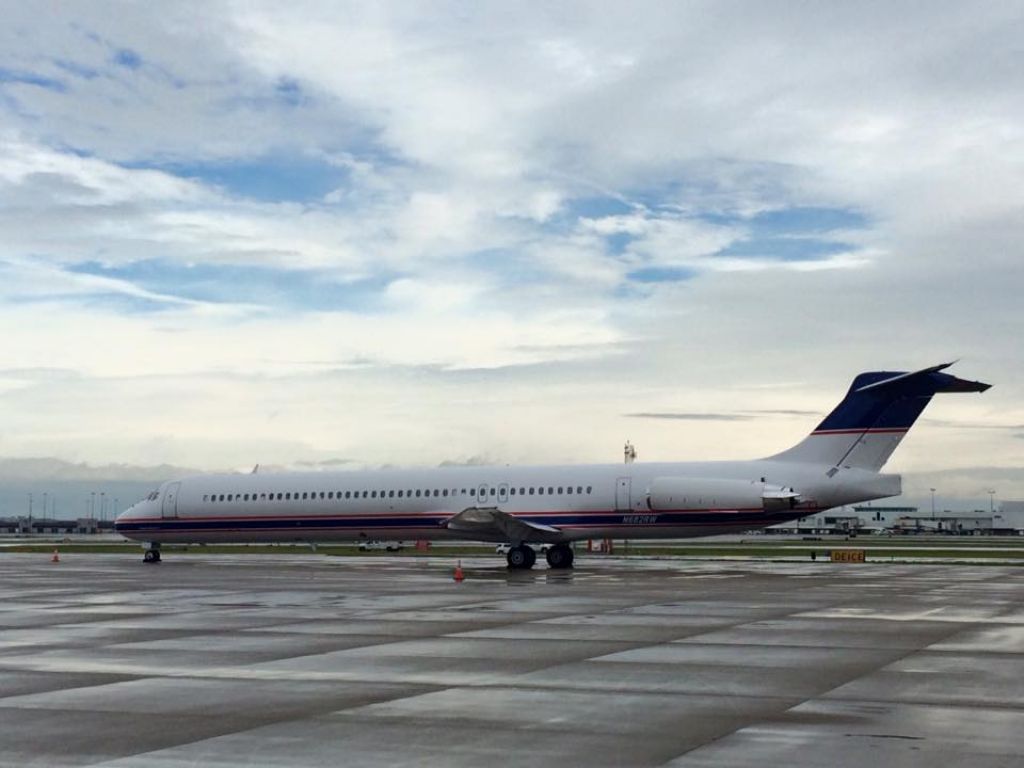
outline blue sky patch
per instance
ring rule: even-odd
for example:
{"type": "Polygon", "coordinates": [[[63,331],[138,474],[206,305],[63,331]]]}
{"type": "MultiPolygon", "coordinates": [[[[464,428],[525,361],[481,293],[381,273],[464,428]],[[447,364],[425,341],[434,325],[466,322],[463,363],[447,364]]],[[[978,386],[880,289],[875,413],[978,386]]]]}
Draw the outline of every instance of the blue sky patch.
{"type": "Polygon", "coordinates": [[[131,70],[136,70],[141,66],[142,62],[141,56],[131,49],[123,48],[117,50],[113,56],[113,62],[118,65],[131,70]]]}
{"type": "Polygon", "coordinates": [[[795,207],[760,213],[747,223],[758,231],[777,233],[820,233],[844,229],[862,229],[868,225],[866,217],[860,212],[850,209],[815,207],[795,207]]]}
{"type": "Polygon", "coordinates": [[[634,208],[615,197],[583,197],[569,200],[564,211],[575,220],[579,218],[587,218],[596,219],[610,216],[625,215],[633,212],[634,208]]]}
{"type": "Polygon", "coordinates": [[[0,68],[0,84],[7,83],[21,84],[35,86],[56,92],[64,93],[68,90],[66,84],[62,81],[33,72],[0,68]]]}
{"type": "Polygon", "coordinates": [[[605,237],[606,244],[611,252],[615,254],[622,254],[635,239],[635,236],[626,232],[617,232],[605,237]]]}
{"type": "Polygon", "coordinates": [[[627,215],[633,213],[635,209],[618,198],[610,196],[590,196],[567,199],[555,215],[544,224],[547,231],[568,233],[577,229],[582,219],[598,220],[607,217],[627,215]]]}
{"type": "Polygon", "coordinates": [[[693,269],[682,267],[648,267],[631,271],[627,274],[627,278],[635,282],[644,283],[682,282],[691,279],[697,275],[693,269]]]}
{"type": "Polygon", "coordinates": [[[742,258],[753,258],[787,261],[810,261],[824,259],[836,254],[851,250],[852,246],[845,243],[805,237],[756,237],[752,239],[736,241],[715,255],[742,258]]]}
{"type": "Polygon", "coordinates": [[[823,207],[794,207],[764,212],[749,218],[723,215],[703,216],[705,220],[718,224],[738,226],[745,230],[746,236],[718,252],[717,256],[785,261],[809,261],[825,259],[838,253],[854,250],[856,246],[828,235],[839,231],[863,229],[869,225],[867,218],[857,210],[823,207]]]}
{"type": "Polygon", "coordinates": [[[788,235],[799,234],[806,235],[821,234],[838,230],[863,229],[870,225],[868,218],[863,214],[853,209],[818,207],[793,207],[762,212],[750,217],[745,217],[737,214],[716,212],[699,215],[701,219],[710,223],[729,226],[742,225],[756,235],[788,235]]]}
{"type": "Polygon", "coordinates": [[[708,185],[700,183],[693,179],[687,180],[667,180],[642,189],[631,189],[626,195],[628,199],[650,210],[656,210],[671,206],[678,211],[677,201],[688,196],[695,196],[699,199],[712,191],[708,185]]]}
{"type": "Polygon", "coordinates": [[[80,78],[88,80],[96,78],[99,74],[98,70],[71,60],[63,59],[53,59],[53,64],[60,69],[67,73],[80,78]]]}
{"type": "Polygon", "coordinates": [[[325,195],[343,185],[348,177],[347,169],[330,164],[320,159],[303,155],[273,154],[254,158],[188,163],[174,163],[159,165],[158,169],[220,187],[233,195],[265,202],[313,202],[321,200],[325,195]]]}

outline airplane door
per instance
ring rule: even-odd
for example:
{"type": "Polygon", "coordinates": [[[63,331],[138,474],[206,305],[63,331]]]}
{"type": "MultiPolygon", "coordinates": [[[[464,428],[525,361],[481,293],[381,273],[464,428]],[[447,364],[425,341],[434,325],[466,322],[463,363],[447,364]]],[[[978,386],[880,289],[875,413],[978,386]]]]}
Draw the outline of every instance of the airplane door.
{"type": "Polygon", "coordinates": [[[631,478],[627,477],[621,477],[617,479],[616,494],[616,510],[631,510],[631,505],[630,500],[631,478]]]}
{"type": "Polygon", "coordinates": [[[168,485],[164,493],[162,505],[162,517],[167,518],[177,517],[177,501],[178,491],[180,487],[180,482],[175,482],[168,485]]]}

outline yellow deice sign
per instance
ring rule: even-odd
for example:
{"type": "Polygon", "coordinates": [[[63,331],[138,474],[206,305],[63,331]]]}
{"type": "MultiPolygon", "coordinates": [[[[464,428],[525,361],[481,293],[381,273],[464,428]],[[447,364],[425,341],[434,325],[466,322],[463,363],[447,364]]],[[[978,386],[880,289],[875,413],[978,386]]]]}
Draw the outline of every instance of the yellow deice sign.
{"type": "Polygon", "coordinates": [[[857,563],[861,563],[865,562],[865,550],[832,550],[830,554],[831,562],[857,563]]]}

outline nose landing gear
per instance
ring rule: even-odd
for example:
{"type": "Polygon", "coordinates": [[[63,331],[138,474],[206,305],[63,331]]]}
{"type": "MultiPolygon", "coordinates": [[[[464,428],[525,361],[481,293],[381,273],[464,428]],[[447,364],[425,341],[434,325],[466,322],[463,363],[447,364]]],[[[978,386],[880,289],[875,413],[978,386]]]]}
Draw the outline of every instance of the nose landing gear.
{"type": "Polygon", "coordinates": [[[149,548],[146,549],[143,556],[143,563],[159,563],[161,560],[159,545],[154,543],[149,545],[149,548]]]}

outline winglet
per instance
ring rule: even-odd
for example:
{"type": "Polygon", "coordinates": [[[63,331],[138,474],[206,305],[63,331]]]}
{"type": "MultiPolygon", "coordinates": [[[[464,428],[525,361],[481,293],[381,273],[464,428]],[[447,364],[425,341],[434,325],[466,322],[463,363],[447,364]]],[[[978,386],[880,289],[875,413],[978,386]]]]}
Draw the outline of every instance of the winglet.
{"type": "Polygon", "coordinates": [[[894,383],[914,377],[932,373],[936,373],[951,367],[955,361],[954,362],[946,363],[923,369],[918,371],[902,373],[889,378],[859,387],[853,391],[861,392],[890,385],[894,383]]]}

